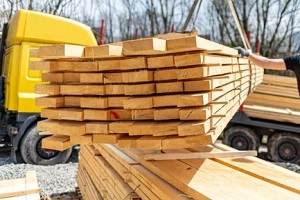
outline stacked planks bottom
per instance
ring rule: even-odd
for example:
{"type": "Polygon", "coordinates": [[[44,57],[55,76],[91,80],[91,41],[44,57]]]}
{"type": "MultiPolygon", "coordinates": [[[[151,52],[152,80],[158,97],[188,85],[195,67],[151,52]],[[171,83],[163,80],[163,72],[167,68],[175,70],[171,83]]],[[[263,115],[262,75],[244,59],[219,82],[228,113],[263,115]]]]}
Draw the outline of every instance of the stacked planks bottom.
{"type": "Polygon", "coordinates": [[[40,194],[39,194],[41,191],[38,185],[37,179],[35,171],[27,171],[26,174],[26,178],[11,179],[3,180],[0,181],[0,199],[5,200],[40,200],[40,194]]]}
{"type": "Polygon", "coordinates": [[[221,144],[216,144],[214,146],[204,146],[195,148],[159,151],[141,150],[122,150],[113,145],[105,145],[96,144],[92,145],[81,145],[78,175],[78,184],[84,199],[92,200],[97,199],[172,199],[172,200],[179,199],[300,199],[300,189],[298,186],[300,179],[300,175],[267,162],[251,156],[247,157],[223,158],[201,159],[168,160],[150,161],[144,159],[146,155],[157,153],[166,154],[200,152],[223,152],[231,148],[221,144]]]}

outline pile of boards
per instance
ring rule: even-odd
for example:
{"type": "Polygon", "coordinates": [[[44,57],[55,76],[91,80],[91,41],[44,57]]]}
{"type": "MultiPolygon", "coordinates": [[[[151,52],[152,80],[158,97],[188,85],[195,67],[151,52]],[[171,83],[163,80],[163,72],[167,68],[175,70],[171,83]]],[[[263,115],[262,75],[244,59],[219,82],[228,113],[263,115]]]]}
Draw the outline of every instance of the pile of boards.
{"type": "Polygon", "coordinates": [[[1,180],[0,183],[0,199],[3,200],[40,200],[40,194],[41,190],[38,186],[38,184],[37,180],[36,173],[35,171],[27,171],[26,173],[26,177],[24,178],[11,179],[1,180]]]}
{"type": "Polygon", "coordinates": [[[276,121],[293,123],[298,124],[300,123],[300,102],[298,89],[297,85],[297,81],[295,77],[288,77],[275,75],[265,74],[264,77],[263,82],[255,88],[254,92],[249,95],[244,104],[243,109],[249,117],[273,120],[276,121]]]}
{"type": "MultiPolygon", "coordinates": [[[[299,182],[300,180],[300,174],[293,172],[270,163],[251,156],[247,157],[223,158],[201,159],[148,160],[143,158],[152,153],[159,153],[157,151],[143,150],[120,150],[116,146],[108,144],[103,145],[97,144],[92,145],[81,145],[78,175],[78,183],[83,199],[93,200],[104,199],[121,199],[134,200],[141,199],[145,200],[168,199],[176,200],[201,199],[222,199],[226,200],[239,199],[300,199],[300,193],[299,182]]],[[[171,150],[163,150],[159,154],[170,155],[181,153],[190,154],[200,152],[217,152],[221,154],[232,149],[221,144],[215,144],[215,149],[211,146],[204,146],[195,148],[171,150]]]]}
{"type": "Polygon", "coordinates": [[[41,110],[41,116],[48,119],[38,123],[38,128],[40,132],[55,134],[43,140],[43,148],[63,150],[77,144],[107,143],[116,144],[121,148],[154,149],[170,149],[185,148],[211,144],[215,141],[236,111],[256,85],[262,81],[263,75],[263,69],[249,63],[248,59],[240,58],[236,50],[213,42],[194,35],[178,35],[174,33],[160,36],[156,38],[148,38],[126,41],[116,44],[109,44],[92,47],[84,47],[69,45],[44,46],[34,51],[35,55],[43,60],[30,63],[30,69],[37,70],[44,70],[41,79],[49,84],[36,85],[35,92],[42,95],[48,95],[36,99],[36,105],[45,107],[41,110]]]}

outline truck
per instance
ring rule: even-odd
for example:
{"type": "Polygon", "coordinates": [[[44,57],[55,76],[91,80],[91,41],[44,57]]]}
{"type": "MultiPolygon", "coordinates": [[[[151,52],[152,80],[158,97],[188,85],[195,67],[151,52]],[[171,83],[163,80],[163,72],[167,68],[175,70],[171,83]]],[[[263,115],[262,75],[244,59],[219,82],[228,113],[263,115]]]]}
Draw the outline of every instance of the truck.
{"type": "Polygon", "coordinates": [[[275,75],[265,74],[263,82],[257,86],[253,93],[249,94],[245,102],[227,125],[223,132],[222,142],[227,145],[235,148],[239,150],[259,150],[267,148],[267,155],[269,160],[277,162],[281,162],[300,163],[300,108],[299,102],[300,102],[297,85],[297,81],[295,77],[288,77],[275,75]]]}
{"type": "Polygon", "coordinates": [[[0,84],[0,97],[1,101],[0,108],[0,125],[1,129],[0,134],[0,141],[1,146],[11,146],[11,156],[13,161],[17,162],[16,156],[17,152],[20,153],[22,158],[25,163],[45,165],[50,165],[67,162],[72,152],[72,149],[61,151],[55,151],[41,148],[41,141],[44,136],[39,135],[37,128],[38,121],[42,120],[40,115],[41,107],[35,105],[35,98],[39,96],[33,92],[36,84],[42,84],[41,77],[43,71],[29,70],[29,62],[39,59],[30,57],[30,51],[43,45],[60,44],[69,44],[87,46],[96,46],[97,42],[91,28],[78,22],[66,18],[38,12],[25,10],[19,10],[3,27],[1,39],[0,54],[0,67],[1,71],[0,84]]]}

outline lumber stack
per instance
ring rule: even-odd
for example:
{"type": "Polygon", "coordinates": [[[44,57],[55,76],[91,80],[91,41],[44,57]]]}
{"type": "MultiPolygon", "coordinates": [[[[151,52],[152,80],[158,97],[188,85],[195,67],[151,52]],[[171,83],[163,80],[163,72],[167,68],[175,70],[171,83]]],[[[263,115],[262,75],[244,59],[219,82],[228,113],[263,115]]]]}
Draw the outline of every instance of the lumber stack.
{"type": "Polygon", "coordinates": [[[159,152],[151,150],[121,150],[113,145],[105,145],[96,144],[92,145],[82,145],[80,153],[78,177],[79,187],[84,199],[95,200],[100,196],[104,199],[136,199],[140,198],[144,200],[169,199],[175,200],[204,199],[299,199],[300,195],[298,184],[300,180],[300,175],[296,173],[259,159],[255,157],[218,158],[208,159],[180,159],[153,161],[143,159],[148,155],[153,153],[167,155],[171,155],[181,153],[190,154],[198,152],[211,152],[226,153],[226,151],[231,149],[221,144],[216,144],[215,148],[211,146],[204,146],[195,148],[171,150],[163,150],[159,152]],[[87,179],[94,183],[94,187],[90,187],[82,182],[87,179]],[[99,196],[92,197],[88,195],[97,193],[99,196]]]}
{"type": "Polygon", "coordinates": [[[155,38],[147,38],[122,42],[117,44],[110,44],[93,47],[79,47],[73,48],[69,45],[60,45],[41,47],[34,53],[44,60],[30,63],[30,68],[36,70],[45,70],[41,79],[49,84],[36,85],[35,92],[44,96],[36,99],[36,104],[44,107],[41,112],[41,116],[48,119],[38,123],[38,129],[43,132],[49,132],[55,134],[43,140],[43,147],[52,149],[63,150],[77,144],[107,143],[116,144],[122,148],[155,149],[168,149],[185,148],[210,144],[214,142],[240,105],[255,86],[261,82],[264,70],[249,63],[247,59],[239,57],[236,50],[210,41],[194,35],[186,36],[168,34],[155,38]],[[74,56],[69,52],[74,49],[74,56]],[[77,52],[81,49],[82,56],[77,52]]]}
{"type": "Polygon", "coordinates": [[[250,94],[244,104],[243,109],[249,117],[253,117],[278,121],[282,122],[286,122],[300,124],[300,103],[299,94],[297,86],[297,81],[295,77],[286,77],[282,76],[265,74],[263,81],[260,85],[255,88],[254,92],[250,94]]]}
{"type": "Polygon", "coordinates": [[[36,176],[36,172],[34,171],[27,171],[26,173],[26,177],[24,178],[13,179],[1,180],[0,183],[0,199],[5,200],[40,200],[40,194],[41,190],[38,186],[37,178],[36,176]]]}

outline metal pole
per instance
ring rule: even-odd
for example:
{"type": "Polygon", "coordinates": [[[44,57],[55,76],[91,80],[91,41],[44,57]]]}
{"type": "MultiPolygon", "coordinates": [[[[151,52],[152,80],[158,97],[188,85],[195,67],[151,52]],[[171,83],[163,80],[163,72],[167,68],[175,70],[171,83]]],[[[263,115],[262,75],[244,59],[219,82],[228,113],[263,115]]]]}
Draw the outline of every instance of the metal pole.
{"type": "Polygon", "coordinates": [[[200,0],[194,0],[194,2],[186,19],[184,24],[182,28],[182,31],[186,31],[186,29],[191,19],[195,9],[199,1],[200,0]]]}

